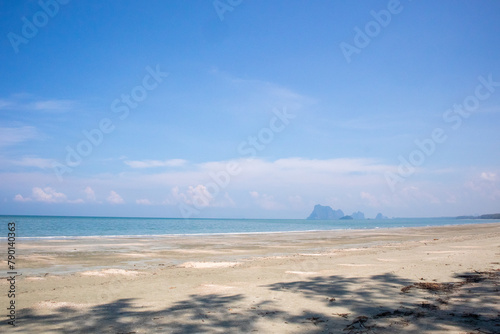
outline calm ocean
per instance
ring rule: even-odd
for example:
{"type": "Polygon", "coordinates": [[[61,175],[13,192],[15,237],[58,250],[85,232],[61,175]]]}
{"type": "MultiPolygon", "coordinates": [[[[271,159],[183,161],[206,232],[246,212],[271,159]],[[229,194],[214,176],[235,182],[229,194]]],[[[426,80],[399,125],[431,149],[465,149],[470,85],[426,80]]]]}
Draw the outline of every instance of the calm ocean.
{"type": "Polygon", "coordinates": [[[50,216],[0,216],[0,221],[6,236],[8,222],[16,222],[16,236],[23,238],[45,238],[50,237],[55,238],[97,236],[183,235],[202,234],[241,233],[262,233],[277,232],[334,230],[388,228],[430,226],[456,225],[500,222],[497,220],[472,220],[468,219],[460,220],[453,218],[404,218],[377,220],[338,220],[334,221],[320,220],[288,219],[177,219],[155,218],[127,218],[105,217],[72,217],[50,216]]]}

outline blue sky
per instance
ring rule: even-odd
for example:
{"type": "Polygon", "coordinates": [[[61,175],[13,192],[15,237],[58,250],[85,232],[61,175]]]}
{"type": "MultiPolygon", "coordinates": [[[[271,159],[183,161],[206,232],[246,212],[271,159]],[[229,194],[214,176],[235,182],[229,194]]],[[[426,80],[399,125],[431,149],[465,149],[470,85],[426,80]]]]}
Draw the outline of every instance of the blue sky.
{"type": "Polygon", "coordinates": [[[180,217],[305,218],[317,203],[350,212],[361,210],[370,218],[379,212],[396,217],[439,216],[499,212],[500,195],[500,29],[498,1],[236,1],[66,1],[0,1],[0,75],[0,211],[5,214],[83,215],[180,217]]]}

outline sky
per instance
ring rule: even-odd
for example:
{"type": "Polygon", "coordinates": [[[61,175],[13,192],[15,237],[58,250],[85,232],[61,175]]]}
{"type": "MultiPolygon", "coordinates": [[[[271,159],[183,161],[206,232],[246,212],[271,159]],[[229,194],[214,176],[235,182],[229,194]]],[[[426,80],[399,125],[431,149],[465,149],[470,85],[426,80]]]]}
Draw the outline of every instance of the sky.
{"type": "Polygon", "coordinates": [[[0,213],[11,215],[57,215],[207,218],[307,218],[315,204],[329,205],[348,214],[358,210],[373,218],[378,212],[390,217],[439,217],[500,212],[500,19],[500,2],[495,0],[473,1],[313,1],[283,0],[113,1],[43,0],[39,1],[0,1],[0,213]]]}

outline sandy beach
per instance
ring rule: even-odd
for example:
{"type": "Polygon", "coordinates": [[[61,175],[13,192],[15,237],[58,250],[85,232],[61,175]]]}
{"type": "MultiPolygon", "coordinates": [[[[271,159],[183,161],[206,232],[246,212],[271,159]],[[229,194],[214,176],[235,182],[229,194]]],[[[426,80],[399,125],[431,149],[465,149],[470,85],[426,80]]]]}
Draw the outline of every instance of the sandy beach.
{"type": "MultiPolygon", "coordinates": [[[[391,229],[231,235],[118,238],[99,238],[18,240],[16,246],[18,276],[16,280],[16,327],[6,325],[8,300],[5,292],[0,293],[0,305],[3,310],[1,332],[12,333],[500,333],[500,222],[474,225],[391,229]]],[[[1,271],[0,290],[9,291],[6,271],[1,271]]],[[[4,250],[7,246],[4,239],[0,245],[4,250]]],[[[2,258],[2,268],[8,267],[2,258]]]]}

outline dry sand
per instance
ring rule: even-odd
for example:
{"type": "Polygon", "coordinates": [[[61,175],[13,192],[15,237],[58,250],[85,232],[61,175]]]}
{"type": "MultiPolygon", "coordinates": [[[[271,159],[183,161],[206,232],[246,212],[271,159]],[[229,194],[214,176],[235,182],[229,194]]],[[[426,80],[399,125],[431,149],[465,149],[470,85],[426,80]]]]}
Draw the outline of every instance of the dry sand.
{"type": "MultiPolygon", "coordinates": [[[[500,222],[490,224],[437,227],[271,234],[137,238],[87,238],[67,240],[18,240],[17,247],[19,276],[16,283],[17,327],[8,326],[2,318],[0,332],[11,333],[476,333],[500,333],[500,222]]],[[[7,295],[0,293],[0,308],[6,316],[7,295]]],[[[0,291],[8,290],[7,279],[1,279],[0,291]]],[[[7,249],[4,240],[0,247],[7,249]]]]}

